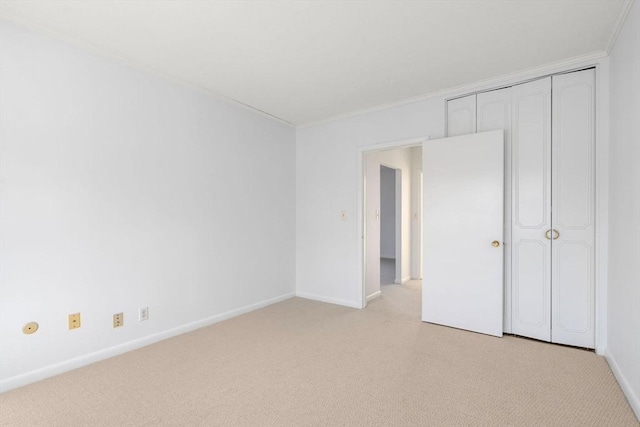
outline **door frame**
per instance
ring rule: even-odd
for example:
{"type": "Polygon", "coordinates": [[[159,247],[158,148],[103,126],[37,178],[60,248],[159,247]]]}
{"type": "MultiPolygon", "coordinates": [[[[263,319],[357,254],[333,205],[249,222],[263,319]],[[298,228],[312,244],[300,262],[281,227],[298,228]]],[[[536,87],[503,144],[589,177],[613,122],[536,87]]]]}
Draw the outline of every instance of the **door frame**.
{"type": "Polygon", "coordinates": [[[361,238],[358,247],[358,282],[360,285],[360,305],[363,309],[367,305],[365,284],[366,272],[366,220],[365,216],[366,196],[366,179],[365,156],[370,153],[389,150],[407,148],[422,146],[422,143],[430,139],[429,135],[419,137],[366,145],[359,147],[357,151],[358,179],[358,184],[357,188],[358,192],[358,231],[361,238]]]}

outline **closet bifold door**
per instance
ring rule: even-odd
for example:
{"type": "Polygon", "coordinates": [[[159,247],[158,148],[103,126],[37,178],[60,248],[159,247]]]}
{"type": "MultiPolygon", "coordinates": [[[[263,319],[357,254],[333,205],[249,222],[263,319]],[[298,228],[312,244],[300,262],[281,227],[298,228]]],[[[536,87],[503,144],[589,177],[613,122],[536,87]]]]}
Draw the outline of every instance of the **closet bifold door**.
{"type": "Polygon", "coordinates": [[[447,101],[447,136],[450,137],[476,133],[476,94],[447,101]]]}
{"type": "Polygon", "coordinates": [[[511,174],[511,118],[512,88],[509,87],[477,94],[477,132],[483,132],[497,130],[504,130],[504,163],[505,167],[504,200],[505,209],[504,214],[504,265],[505,269],[504,276],[503,331],[507,333],[511,333],[511,235],[511,182],[510,178],[511,174]]]}
{"type": "Polygon", "coordinates": [[[595,237],[595,180],[594,167],[595,69],[553,76],[552,195],[552,342],[594,349],[595,337],[594,241],[595,237]]]}
{"type": "Polygon", "coordinates": [[[512,298],[512,333],[546,341],[551,341],[551,241],[544,236],[551,227],[551,77],[545,78],[512,87],[511,159],[512,175],[512,219],[511,242],[512,270],[511,274],[512,298]]]}

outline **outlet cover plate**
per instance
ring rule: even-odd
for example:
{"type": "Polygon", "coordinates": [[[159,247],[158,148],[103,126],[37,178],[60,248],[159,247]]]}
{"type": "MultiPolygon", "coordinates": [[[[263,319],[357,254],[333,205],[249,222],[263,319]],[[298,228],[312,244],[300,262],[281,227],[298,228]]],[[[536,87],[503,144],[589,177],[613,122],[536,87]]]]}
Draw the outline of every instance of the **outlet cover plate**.
{"type": "Polygon", "coordinates": [[[124,318],[123,317],[123,313],[118,313],[113,315],[113,327],[115,328],[123,326],[123,322],[124,318]]]}
{"type": "Polygon", "coordinates": [[[68,319],[68,326],[69,330],[81,328],[81,317],[80,313],[75,313],[73,314],[69,314],[68,319]]]}

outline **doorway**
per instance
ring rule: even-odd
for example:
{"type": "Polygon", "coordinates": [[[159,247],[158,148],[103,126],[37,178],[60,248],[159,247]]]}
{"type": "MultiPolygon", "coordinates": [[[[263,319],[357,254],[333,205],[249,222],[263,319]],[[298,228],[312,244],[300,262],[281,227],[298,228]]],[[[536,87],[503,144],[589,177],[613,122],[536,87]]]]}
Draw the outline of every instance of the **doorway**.
{"type": "Polygon", "coordinates": [[[380,167],[380,284],[384,285],[396,283],[401,283],[402,279],[401,269],[402,223],[402,170],[381,164],[380,167]]]}
{"type": "Polygon", "coordinates": [[[362,168],[362,199],[361,211],[363,244],[362,248],[363,298],[363,307],[370,301],[380,296],[385,285],[401,285],[412,279],[420,279],[421,250],[420,239],[421,233],[420,174],[422,170],[422,143],[424,139],[369,148],[369,150],[361,150],[362,168]]]}

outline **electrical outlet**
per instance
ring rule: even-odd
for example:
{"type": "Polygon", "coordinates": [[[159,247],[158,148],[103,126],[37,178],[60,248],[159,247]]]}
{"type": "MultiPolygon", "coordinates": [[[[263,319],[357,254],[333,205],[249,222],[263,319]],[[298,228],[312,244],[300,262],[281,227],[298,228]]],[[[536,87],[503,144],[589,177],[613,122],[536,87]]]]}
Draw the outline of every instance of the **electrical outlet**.
{"type": "Polygon", "coordinates": [[[139,309],[139,321],[144,321],[149,319],[149,308],[147,307],[143,307],[139,309]]]}
{"type": "Polygon", "coordinates": [[[81,327],[81,317],[80,313],[73,313],[75,314],[70,314],[68,317],[68,328],[69,330],[76,329],[81,327]]]}
{"type": "Polygon", "coordinates": [[[118,313],[113,315],[113,327],[115,328],[123,326],[123,313],[118,313]]]}

